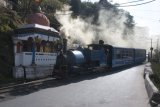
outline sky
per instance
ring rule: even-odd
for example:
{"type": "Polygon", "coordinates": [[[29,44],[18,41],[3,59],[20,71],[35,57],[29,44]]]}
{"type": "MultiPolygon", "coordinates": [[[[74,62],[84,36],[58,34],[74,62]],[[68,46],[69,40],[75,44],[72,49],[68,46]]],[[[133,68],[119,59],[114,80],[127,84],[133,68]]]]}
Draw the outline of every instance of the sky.
{"type": "MultiPolygon", "coordinates": [[[[156,35],[160,35],[160,0],[156,0],[156,1],[146,4],[138,6],[127,7],[123,7],[123,9],[129,12],[130,12],[131,15],[134,16],[134,21],[135,19],[136,26],[147,27],[149,28],[149,35],[152,37],[159,37],[156,35]]],[[[120,3],[118,4],[122,3],[134,1],[138,1],[136,0],[112,0],[112,1],[111,3],[120,3]]],[[[88,1],[94,2],[98,2],[100,0],[90,0],[88,1]]],[[[144,0],[143,2],[152,1],[150,0],[144,0]]],[[[83,1],[87,1],[89,0],[80,0],[83,1]]],[[[107,1],[111,1],[111,0],[110,0],[107,1]]]]}

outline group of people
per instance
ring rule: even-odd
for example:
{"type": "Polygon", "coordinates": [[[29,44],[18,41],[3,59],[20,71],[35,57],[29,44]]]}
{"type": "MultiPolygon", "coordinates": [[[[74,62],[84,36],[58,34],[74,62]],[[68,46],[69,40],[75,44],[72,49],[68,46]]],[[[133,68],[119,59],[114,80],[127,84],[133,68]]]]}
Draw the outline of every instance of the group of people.
{"type": "Polygon", "coordinates": [[[17,45],[17,53],[24,52],[32,52],[33,50],[33,49],[37,52],[45,52],[49,53],[57,51],[58,45],[59,44],[61,44],[61,41],[60,40],[52,41],[46,40],[48,41],[44,40],[43,40],[37,36],[35,38],[29,37],[28,40],[25,41],[24,39],[22,42],[18,42],[17,45]]]}

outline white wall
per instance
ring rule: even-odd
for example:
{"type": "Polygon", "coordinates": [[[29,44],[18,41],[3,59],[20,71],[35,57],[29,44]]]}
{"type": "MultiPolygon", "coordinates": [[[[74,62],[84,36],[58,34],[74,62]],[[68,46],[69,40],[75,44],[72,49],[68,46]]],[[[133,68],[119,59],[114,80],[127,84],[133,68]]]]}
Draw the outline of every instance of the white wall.
{"type": "MultiPolygon", "coordinates": [[[[36,66],[37,65],[54,65],[56,63],[57,53],[50,53],[36,52],[35,59],[36,66]]],[[[30,66],[32,63],[32,52],[24,52],[20,53],[15,53],[15,66],[23,65],[24,66],[30,66]]]]}

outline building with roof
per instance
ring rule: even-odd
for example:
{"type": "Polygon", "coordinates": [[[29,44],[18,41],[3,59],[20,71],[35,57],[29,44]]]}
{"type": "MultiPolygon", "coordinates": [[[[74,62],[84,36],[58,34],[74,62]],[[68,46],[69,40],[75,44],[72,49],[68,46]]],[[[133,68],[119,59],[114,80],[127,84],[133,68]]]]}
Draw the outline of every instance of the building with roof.
{"type": "MultiPolygon", "coordinates": [[[[62,43],[61,38],[58,31],[51,27],[50,28],[50,23],[49,19],[45,16],[43,12],[39,11],[39,9],[34,9],[33,13],[28,16],[27,19],[27,24],[20,27],[19,28],[14,30],[13,42],[14,44],[14,59],[13,76],[16,78],[21,78],[32,79],[45,77],[52,74],[54,66],[55,65],[57,56],[61,48],[60,49],[62,43]]],[[[39,6],[35,6],[35,8],[39,8],[39,6]]]]}

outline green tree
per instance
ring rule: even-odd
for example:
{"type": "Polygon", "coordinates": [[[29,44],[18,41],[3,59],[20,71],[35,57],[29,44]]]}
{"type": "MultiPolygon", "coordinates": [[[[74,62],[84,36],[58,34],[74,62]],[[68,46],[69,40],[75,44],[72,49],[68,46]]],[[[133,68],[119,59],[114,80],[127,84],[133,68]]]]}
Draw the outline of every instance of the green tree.
{"type": "Polygon", "coordinates": [[[16,6],[15,10],[18,14],[19,15],[21,16],[24,21],[26,17],[26,16],[31,13],[31,8],[34,3],[34,0],[18,0],[18,2],[13,5],[16,5],[15,8],[16,6]]]}
{"type": "Polygon", "coordinates": [[[76,17],[80,14],[80,10],[81,0],[71,0],[70,4],[71,6],[71,11],[73,11],[73,12],[72,16],[75,17],[76,17]]]}
{"type": "Polygon", "coordinates": [[[60,2],[64,4],[68,4],[69,2],[69,0],[59,0],[60,2]]]}
{"type": "Polygon", "coordinates": [[[81,8],[80,15],[84,17],[89,17],[94,15],[96,11],[96,7],[97,3],[87,2],[82,2],[81,4],[81,8]]]}
{"type": "Polygon", "coordinates": [[[57,9],[58,10],[62,10],[62,9],[65,3],[66,4],[69,2],[66,0],[46,0],[44,1],[43,1],[41,5],[42,9],[42,10],[46,15],[49,19],[50,21],[50,26],[56,28],[54,29],[59,30],[60,25],[61,25],[57,20],[54,15],[57,9]]]}
{"type": "Polygon", "coordinates": [[[57,9],[58,10],[61,10],[63,8],[63,4],[66,3],[65,0],[44,0],[46,1],[42,2],[41,6],[43,11],[46,13],[55,13],[57,9]],[[61,3],[61,1],[62,1],[62,2],[61,3]]]}
{"type": "Polygon", "coordinates": [[[4,82],[6,78],[11,78],[11,72],[14,60],[13,62],[13,45],[11,37],[14,34],[11,34],[12,30],[18,27],[18,25],[21,25],[22,23],[20,17],[15,13],[17,12],[13,11],[12,10],[2,6],[0,6],[0,26],[1,24],[0,29],[0,69],[1,67],[0,74],[0,85],[2,81],[3,82],[4,82]]]}
{"type": "Polygon", "coordinates": [[[125,27],[124,32],[123,30],[124,39],[128,37],[130,34],[134,34],[134,29],[135,23],[133,18],[135,18],[131,15],[130,14],[129,12],[125,12],[126,20],[124,23],[125,27]]]}
{"type": "Polygon", "coordinates": [[[46,13],[55,13],[57,9],[58,10],[61,10],[63,8],[63,4],[65,4],[69,1],[67,0],[38,0],[40,1],[35,3],[35,0],[19,0],[18,3],[14,3],[15,6],[16,4],[16,8],[15,11],[24,19],[25,19],[27,15],[31,13],[33,11],[31,11],[34,6],[35,8],[35,4],[37,4],[41,6],[43,12],[44,11],[46,13]]]}

